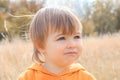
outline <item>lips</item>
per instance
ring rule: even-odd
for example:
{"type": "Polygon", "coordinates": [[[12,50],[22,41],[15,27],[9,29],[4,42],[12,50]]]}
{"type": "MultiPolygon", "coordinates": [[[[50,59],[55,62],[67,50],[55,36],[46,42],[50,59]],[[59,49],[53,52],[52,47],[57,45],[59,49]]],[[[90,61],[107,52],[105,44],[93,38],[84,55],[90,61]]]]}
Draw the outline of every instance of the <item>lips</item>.
{"type": "Polygon", "coordinates": [[[79,52],[75,49],[73,50],[67,50],[66,49],[65,54],[77,54],[79,52]]]}
{"type": "Polygon", "coordinates": [[[64,53],[67,54],[77,54],[77,52],[66,52],[68,53],[64,53]]]}

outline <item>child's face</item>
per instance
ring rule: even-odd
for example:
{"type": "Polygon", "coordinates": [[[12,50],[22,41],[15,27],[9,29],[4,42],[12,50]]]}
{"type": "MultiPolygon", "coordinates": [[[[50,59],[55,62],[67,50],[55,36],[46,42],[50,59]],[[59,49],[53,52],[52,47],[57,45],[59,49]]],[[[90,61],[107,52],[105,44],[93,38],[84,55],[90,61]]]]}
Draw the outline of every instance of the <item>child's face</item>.
{"type": "Polygon", "coordinates": [[[78,60],[79,57],[81,53],[82,49],[82,42],[80,30],[76,31],[73,35],[66,35],[56,32],[50,33],[48,36],[46,43],[45,50],[44,48],[45,61],[46,65],[47,63],[51,64],[50,63],[52,64],[61,67],[59,66],[63,67],[67,66],[71,64],[77,60],[78,60]]]}

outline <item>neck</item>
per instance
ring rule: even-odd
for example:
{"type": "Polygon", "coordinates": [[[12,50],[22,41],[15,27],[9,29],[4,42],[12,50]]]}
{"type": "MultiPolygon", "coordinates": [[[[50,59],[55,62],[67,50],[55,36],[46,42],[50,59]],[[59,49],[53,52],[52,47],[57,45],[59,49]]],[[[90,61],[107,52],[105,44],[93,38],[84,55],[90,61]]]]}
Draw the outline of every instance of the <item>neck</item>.
{"type": "Polygon", "coordinates": [[[49,63],[45,63],[43,66],[45,69],[55,74],[61,73],[62,72],[69,68],[70,67],[60,67],[49,63]]]}

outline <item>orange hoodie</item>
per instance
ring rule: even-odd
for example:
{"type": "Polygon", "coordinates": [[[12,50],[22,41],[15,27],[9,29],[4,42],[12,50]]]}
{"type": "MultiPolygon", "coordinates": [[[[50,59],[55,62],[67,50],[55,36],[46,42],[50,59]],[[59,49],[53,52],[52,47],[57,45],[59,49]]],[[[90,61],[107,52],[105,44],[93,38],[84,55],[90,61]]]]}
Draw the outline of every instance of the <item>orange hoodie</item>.
{"type": "Polygon", "coordinates": [[[81,65],[77,63],[78,64],[71,65],[73,66],[69,69],[61,73],[57,74],[52,73],[48,71],[38,64],[34,64],[19,76],[18,80],[96,80],[91,74],[84,69],[81,65]]]}

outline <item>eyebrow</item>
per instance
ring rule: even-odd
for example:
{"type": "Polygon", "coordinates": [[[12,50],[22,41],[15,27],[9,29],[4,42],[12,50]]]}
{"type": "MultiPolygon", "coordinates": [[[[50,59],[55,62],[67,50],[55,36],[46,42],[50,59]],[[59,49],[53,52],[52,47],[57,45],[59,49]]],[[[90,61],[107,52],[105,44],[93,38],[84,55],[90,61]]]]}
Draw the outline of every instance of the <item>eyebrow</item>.
{"type": "Polygon", "coordinates": [[[58,37],[65,34],[59,33],[61,34],[58,34],[54,37],[58,37]]]}
{"type": "MultiPolygon", "coordinates": [[[[81,32],[77,32],[72,35],[75,35],[77,34],[82,35],[82,33],[81,32]]],[[[57,34],[56,37],[58,37],[62,35],[67,35],[65,34],[59,33],[61,34],[57,34]]]]}

